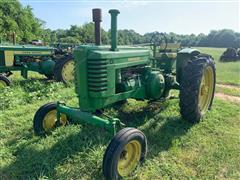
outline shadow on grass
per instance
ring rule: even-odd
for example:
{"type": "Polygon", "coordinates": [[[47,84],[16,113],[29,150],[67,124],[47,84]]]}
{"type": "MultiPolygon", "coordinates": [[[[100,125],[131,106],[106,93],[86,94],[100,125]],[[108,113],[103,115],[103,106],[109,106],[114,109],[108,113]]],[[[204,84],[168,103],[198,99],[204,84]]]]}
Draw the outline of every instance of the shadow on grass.
{"type": "MultiPolygon", "coordinates": [[[[1,179],[10,179],[14,178],[27,179],[39,178],[44,176],[49,177],[53,177],[57,175],[56,168],[67,160],[74,161],[74,155],[84,154],[85,157],[89,156],[89,149],[102,147],[103,146],[108,145],[111,136],[102,129],[95,128],[84,124],[80,132],[74,133],[71,134],[62,138],[57,138],[56,143],[49,148],[44,148],[44,143],[36,142],[36,144],[25,144],[17,148],[19,149],[16,153],[16,159],[13,163],[1,170],[0,173],[4,175],[1,179]],[[38,147],[41,146],[41,148],[36,148],[35,145],[38,147]]],[[[174,140],[187,133],[188,129],[193,125],[183,120],[178,116],[170,117],[165,117],[160,114],[162,112],[168,107],[169,103],[168,103],[163,103],[161,107],[157,104],[149,104],[140,111],[133,112],[125,112],[120,110],[118,113],[120,119],[129,126],[138,127],[142,125],[142,129],[148,139],[149,151],[147,159],[152,159],[160,153],[167,150],[171,147],[174,140]]],[[[103,178],[101,166],[92,167],[100,159],[81,159],[85,165],[85,169],[80,171],[79,174],[84,173],[91,179],[101,179],[103,178]]],[[[64,176],[68,177],[68,173],[64,176]]]]}
{"type": "Polygon", "coordinates": [[[154,157],[159,154],[159,152],[168,150],[172,145],[173,141],[187,133],[189,129],[194,125],[184,120],[179,116],[175,116],[165,117],[160,114],[169,108],[171,99],[167,101],[159,102],[152,102],[143,107],[140,111],[136,109],[135,113],[129,112],[125,112],[120,108],[116,106],[116,110],[119,110],[118,114],[118,118],[128,126],[137,128],[143,124],[142,130],[147,137],[149,149],[148,154],[148,158],[154,157]]]}
{"type": "Polygon", "coordinates": [[[166,110],[169,105],[169,102],[167,101],[163,101],[165,102],[155,102],[147,103],[146,105],[139,108],[138,107],[134,107],[134,105],[132,105],[131,111],[125,111],[125,110],[122,106],[118,105],[115,105],[114,108],[117,112],[118,111],[117,117],[125,124],[130,127],[136,127],[143,125],[147,120],[152,118],[158,114],[166,110]]]}
{"type": "Polygon", "coordinates": [[[46,78],[39,78],[41,77],[37,78],[31,78],[31,77],[27,79],[20,79],[22,80],[16,79],[14,79],[13,82],[15,83],[23,86],[27,83],[31,83],[35,82],[39,81],[37,82],[48,83],[52,82],[54,81],[46,78]]]}
{"type": "Polygon", "coordinates": [[[167,151],[168,149],[172,147],[172,145],[173,141],[186,134],[188,130],[194,125],[190,123],[185,121],[181,118],[179,116],[173,117],[169,117],[165,118],[160,116],[157,120],[153,121],[149,126],[143,129],[148,141],[148,147],[149,149],[148,154],[148,158],[153,158],[163,151],[167,151]]]}
{"type": "MultiPolygon", "coordinates": [[[[32,144],[28,143],[23,143],[14,154],[16,154],[16,158],[14,162],[8,166],[1,169],[0,172],[0,179],[37,179],[40,177],[52,177],[56,175],[56,167],[80,152],[87,155],[84,156],[87,157],[89,152],[92,148],[107,144],[110,138],[110,136],[102,130],[96,131],[96,128],[91,127],[83,125],[84,127],[79,132],[73,133],[69,135],[62,138],[57,138],[57,142],[51,141],[52,146],[49,147],[48,144],[41,142],[40,138],[36,140],[32,141],[31,140],[32,144]],[[43,147],[45,144],[47,147],[43,147]]],[[[92,164],[96,162],[89,162],[83,163],[91,173],[87,174],[94,179],[94,177],[98,177],[103,178],[102,172],[97,167],[93,168],[92,164]]],[[[42,138],[43,141],[48,139],[42,138]]],[[[86,173],[88,172],[86,169],[86,173]]]]}

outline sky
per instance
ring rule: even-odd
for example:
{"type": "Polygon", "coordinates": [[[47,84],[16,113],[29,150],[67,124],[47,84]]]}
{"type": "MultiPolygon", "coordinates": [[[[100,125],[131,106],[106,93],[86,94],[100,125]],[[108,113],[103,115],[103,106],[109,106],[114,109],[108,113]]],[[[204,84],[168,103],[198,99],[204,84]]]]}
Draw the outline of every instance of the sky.
{"type": "Polygon", "coordinates": [[[240,33],[240,0],[162,0],[143,0],[139,1],[135,0],[29,0],[31,1],[23,0],[19,0],[24,6],[29,5],[31,6],[36,17],[46,22],[45,27],[53,30],[58,29],[68,29],[72,25],[80,25],[92,21],[92,15],[91,8],[101,8],[103,18],[102,27],[107,31],[110,27],[110,16],[108,12],[109,9],[117,9],[121,12],[118,17],[118,29],[132,29],[141,34],[148,32],[158,31],[161,32],[174,32],[180,34],[190,34],[192,33],[197,34],[202,33],[206,34],[210,32],[210,30],[231,29],[240,33]]]}

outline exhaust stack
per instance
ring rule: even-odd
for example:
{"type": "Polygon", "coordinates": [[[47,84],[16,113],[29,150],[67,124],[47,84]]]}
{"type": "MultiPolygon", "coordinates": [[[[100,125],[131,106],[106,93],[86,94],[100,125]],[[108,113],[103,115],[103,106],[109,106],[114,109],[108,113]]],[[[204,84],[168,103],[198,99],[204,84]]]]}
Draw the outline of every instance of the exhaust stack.
{"type": "Polygon", "coordinates": [[[117,51],[117,43],[118,39],[117,34],[117,16],[120,12],[119,11],[115,9],[111,9],[112,10],[109,10],[110,15],[111,13],[111,49],[109,50],[113,51],[117,51]]]}
{"type": "Polygon", "coordinates": [[[93,21],[95,25],[95,44],[97,45],[101,45],[101,29],[100,24],[102,21],[102,16],[101,9],[97,8],[96,9],[92,9],[92,13],[93,21]]]}

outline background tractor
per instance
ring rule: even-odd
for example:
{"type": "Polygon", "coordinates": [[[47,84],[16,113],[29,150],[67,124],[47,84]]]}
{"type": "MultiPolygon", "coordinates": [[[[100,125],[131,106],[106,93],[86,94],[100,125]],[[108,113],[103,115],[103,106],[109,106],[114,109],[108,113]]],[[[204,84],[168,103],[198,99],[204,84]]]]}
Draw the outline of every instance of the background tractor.
{"type": "Polygon", "coordinates": [[[44,75],[49,79],[54,79],[58,81],[62,81],[66,83],[73,80],[73,58],[71,53],[66,53],[53,48],[44,46],[22,45],[3,45],[3,43],[0,47],[0,87],[6,86],[10,85],[10,81],[8,78],[12,73],[14,71],[20,71],[22,76],[27,79],[28,75],[28,71],[32,71],[37,72],[44,75]]]}
{"type": "Polygon", "coordinates": [[[238,51],[237,48],[227,48],[223,53],[220,58],[220,61],[223,62],[227,62],[236,61],[240,60],[240,48],[238,51]]]}
{"type": "Polygon", "coordinates": [[[152,50],[142,47],[117,47],[117,20],[118,10],[110,10],[111,18],[111,46],[101,46],[100,26],[101,18],[101,9],[93,9],[93,20],[95,23],[95,46],[91,45],[82,45],[74,49],[75,75],[75,90],[79,100],[79,107],[70,107],[62,103],[48,103],[39,108],[34,117],[34,130],[36,135],[43,135],[47,134],[56,127],[68,124],[69,121],[77,123],[78,122],[88,123],[98,127],[104,128],[110,132],[114,136],[107,148],[103,160],[103,173],[107,179],[117,179],[128,176],[132,173],[139,163],[145,159],[147,152],[147,138],[144,133],[137,129],[132,127],[127,127],[117,118],[98,113],[104,108],[125,100],[129,98],[133,98],[137,100],[149,100],[149,102],[156,101],[160,99],[167,99],[170,90],[175,89],[180,91],[179,99],[180,112],[184,120],[194,123],[199,122],[210,108],[213,100],[215,87],[215,67],[213,59],[210,55],[202,54],[196,49],[189,48],[178,50],[179,45],[176,45],[176,50],[170,50],[166,39],[161,33],[152,38],[150,45],[152,50]]]}

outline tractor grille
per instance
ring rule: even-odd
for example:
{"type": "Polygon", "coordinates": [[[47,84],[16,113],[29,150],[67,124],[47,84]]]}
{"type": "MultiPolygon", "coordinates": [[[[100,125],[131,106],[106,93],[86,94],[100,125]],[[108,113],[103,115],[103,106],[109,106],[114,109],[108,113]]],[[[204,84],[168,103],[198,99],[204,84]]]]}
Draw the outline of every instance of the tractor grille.
{"type": "Polygon", "coordinates": [[[96,60],[92,60],[88,59],[87,65],[88,69],[88,90],[94,92],[99,92],[106,91],[107,89],[107,61],[106,59],[96,60]]]}

